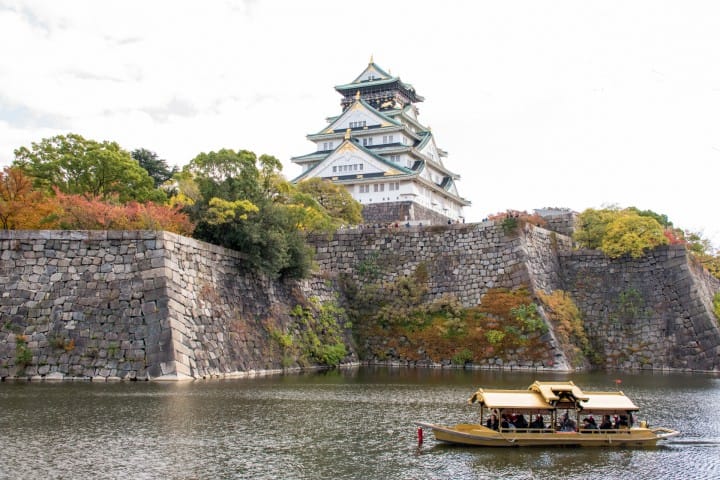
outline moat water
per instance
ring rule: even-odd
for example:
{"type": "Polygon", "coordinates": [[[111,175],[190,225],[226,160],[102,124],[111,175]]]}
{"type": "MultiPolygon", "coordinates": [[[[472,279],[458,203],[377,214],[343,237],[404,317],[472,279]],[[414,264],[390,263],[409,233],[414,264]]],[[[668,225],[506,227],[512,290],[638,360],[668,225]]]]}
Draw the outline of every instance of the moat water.
{"type": "Polygon", "coordinates": [[[590,373],[573,375],[447,370],[364,368],[345,371],[232,380],[216,380],[169,384],[151,383],[0,383],[0,479],[102,479],[195,479],[218,478],[277,479],[472,479],[495,478],[526,479],[648,478],[720,479],[720,375],[590,373]],[[414,420],[451,424],[476,420],[479,408],[465,404],[475,388],[525,388],[535,380],[571,380],[587,390],[616,389],[615,379],[622,379],[621,389],[643,409],[637,419],[679,430],[684,434],[651,448],[551,448],[505,449],[467,448],[437,444],[428,432],[424,445],[418,448],[414,420]]]}

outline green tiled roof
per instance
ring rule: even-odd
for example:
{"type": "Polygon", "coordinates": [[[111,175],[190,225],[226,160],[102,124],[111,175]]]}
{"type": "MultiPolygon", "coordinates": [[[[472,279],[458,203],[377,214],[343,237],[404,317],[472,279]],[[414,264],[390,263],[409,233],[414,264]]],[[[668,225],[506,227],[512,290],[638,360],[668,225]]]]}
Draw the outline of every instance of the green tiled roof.
{"type": "MultiPolygon", "coordinates": [[[[353,145],[370,156],[391,168],[401,171],[406,174],[411,174],[416,173],[409,169],[394,163],[375,153],[361,145],[351,140],[346,140],[337,147],[339,149],[347,142],[352,142],[353,145]]],[[[332,153],[330,153],[320,162],[312,168],[304,172],[290,182],[295,183],[303,179],[320,166],[332,153]]]]}
{"type": "MultiPolygon", "coordinates": [[[[391,117],[376,109],[371,105],[361,98],[355,102],[359,101],[361,105],[368,109],[371,113],[376,115],[382,119],[397,126],[402,126],[401,122],[391,117]]],[[[328,125],[324,127],[319,131],[312,135],[322,135],[327,133],[323,132],[330,126],[341,118],[350,111],[351,107],[348,107],[348,109],[340,115],[334,118],[332,122],[328,125]]]]}

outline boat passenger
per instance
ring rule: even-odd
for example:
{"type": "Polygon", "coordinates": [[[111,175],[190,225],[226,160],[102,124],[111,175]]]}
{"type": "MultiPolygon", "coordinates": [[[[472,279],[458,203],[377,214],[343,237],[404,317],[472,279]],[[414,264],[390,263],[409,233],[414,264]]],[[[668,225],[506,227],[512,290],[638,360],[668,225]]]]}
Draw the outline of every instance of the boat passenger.
{"type": "Polygon", "coordinates": [[[507,415],[503,413],[501,416],[500,428],[505,429],[515,428],[514,424],[510,421],[510,419],[507,415]]]}
{"type": "Polygon", "coordinates": [[[530,428],[537,429],[543,429],[545,428],[544,421],[543,417],[541,415],[537,415],[534,420],[530,423],[530,428]]]}
{"type": "Polygon", "coordinates": [[[563,417],[560,428],[561,433],[562,432],[572,432],[576,431],[576,422],[570,418],[568,412],[566,412],[563,417]]]}
{"type": "Polygon", "coordinates": [[[620,415],[616,422],[615,428],[629,428],[629,425],[627,415],[620,415]]]}
{"type": "Polygon", "coordinates": [[[520,429],[524,429],[528,428],[528,424],[524,416],[525,415],[519,414],[521,415],[518,415],[513,423],[514,423],[515,427],[520,429]]]}
{"type": "Polygon", "coordinates": [[[599,427],[601,430],[612,429],[612,424],[611,420],[610,415],[604,415],[601,423],[599,427]]]}
{"type": "Polygon", "coordinates": [[[493,414],[487,418],[486,425],[487,428],[492,429],[497,431],[499,427],[499,422],[498,418],[496,414],[493,414]]]}
{"type": "Polygon", "coordinates": [[[598,428],[597,424],[592,415],[590,415],[583,420],[583,428],[586,429],[598,429],[598,428]]]}

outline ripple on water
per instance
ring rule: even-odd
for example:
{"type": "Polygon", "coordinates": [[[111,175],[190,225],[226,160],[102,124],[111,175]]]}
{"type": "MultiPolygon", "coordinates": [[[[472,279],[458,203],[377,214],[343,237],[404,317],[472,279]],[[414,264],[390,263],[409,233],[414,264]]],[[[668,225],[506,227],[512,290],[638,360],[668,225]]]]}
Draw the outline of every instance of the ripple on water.
{"type": "MultiPolygon", "coordinates": [[[[683,431],[683,436],[652,449],[491,449],[455,447],[436,444],[431,437],[418,449],[414,420],[456,423],[477,418],[478,409],[464,403],[476,387],[524,388],[535,378],[530,375],[499,375],[495,373],[380,370],[349,375],[337,374],[189,383],[180,385],[144,383],[118,384],[0,384],[0,439],[3,455],[0,478],[211,478],[304,479],[333,478],[362,479],[389,478],[405,479],[552,478],[574,479],[601,478],[720,478],[720,420],[713,408],[720,403],[720,381],[710,376],[624,375],[622,387],[645,410],[639,418],[683,431]]],[[[613,378],[603,374],[583,374],[575,383],[597,389],[615,388],[613,378]]]]}

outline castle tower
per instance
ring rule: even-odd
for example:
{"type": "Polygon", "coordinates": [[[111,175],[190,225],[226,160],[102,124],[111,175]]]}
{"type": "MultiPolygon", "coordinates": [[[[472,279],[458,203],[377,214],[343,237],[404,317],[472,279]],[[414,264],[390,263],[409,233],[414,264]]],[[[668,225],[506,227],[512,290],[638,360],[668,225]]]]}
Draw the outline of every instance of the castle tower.
{"type": "Polygon", "coordinates": [[[437,146],[430,128],[419,122],[416,104],[424,100],[411,85],[388,73],[375,64],[371,59],[365,70],[350,83],[334,87],[343,97],[341,101],[342,113],[327,119],[328,125],[318,132],[306,137],[316,144],[316,151],[290,159],[303,168],[302,172],[293,182],[299,182],[317,176],[345,186],[356,200],[363,204],[363,215],[366,222],[423,222],[427,224],[464,220],[463,208],[471,203],[458,195],[456,183],[460,176],[445,168],[442,161],[448,154],[437,146]]]}

